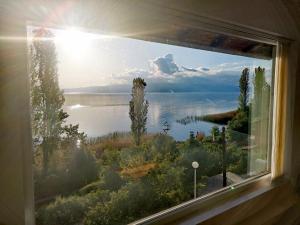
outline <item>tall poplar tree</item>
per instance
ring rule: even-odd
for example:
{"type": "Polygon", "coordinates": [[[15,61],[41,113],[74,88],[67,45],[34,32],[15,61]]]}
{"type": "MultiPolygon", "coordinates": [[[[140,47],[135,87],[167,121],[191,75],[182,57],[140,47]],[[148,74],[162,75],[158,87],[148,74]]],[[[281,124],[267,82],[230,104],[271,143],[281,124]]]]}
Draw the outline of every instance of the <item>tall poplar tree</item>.
{"type": "Polygon", "coordinates": [[[140,145],[141,137],[146,131],[146,127],[148,108],[149,104],[147,100],[145,100],[145,93],[144,91],[146,86],[146,82],[141,78],[134,78],[133,81],[132,94],[132,98],[129,104],[130,107],[129,114],[131,121],[131,131],[136,145],[140,145]]]}
{"type": "Polygon", "coordinates": [[[242,71],[242,74],[239,81],[240,92],[239,101],[239,109],[244,112],[249,111],[247,110],[248,106],[247,107],[249,100],[249,70],[250,69],[246,68],[242,71]]]}
{"type": "Polygon", "coordinates": [[[265,69],[260,67],[256,68],[255,67],[255,72],[253,82],[254,93],[253,102],[252,112],[254,121],[253,125],[256,136],[256,144],[262,148],[260,149],[266,149],[267,142],[268,138],[268,134],[270,105],[270,94],[271,88],[269,84],[267,83],[265,75],[265,69]]]}
{"type": "Polygon", "coordinates": [[[39,146],[42,152],[43,170],[44,175],[47,175],[49,159],[54,150],[57,146],[59,142],[60,136],[64,131],[63,124],[68,115],[67,113],[63,112],[62,107],[65,100],[62,92],[59,88],[58,80],[57,57],[55,46],[53,39],[54,36],[51,31],[41,28],[33,31],[34,36],[30,50],[31,61],[30,62],[31,90],[32,118],[32,129],[35,145],[39,146]]]}

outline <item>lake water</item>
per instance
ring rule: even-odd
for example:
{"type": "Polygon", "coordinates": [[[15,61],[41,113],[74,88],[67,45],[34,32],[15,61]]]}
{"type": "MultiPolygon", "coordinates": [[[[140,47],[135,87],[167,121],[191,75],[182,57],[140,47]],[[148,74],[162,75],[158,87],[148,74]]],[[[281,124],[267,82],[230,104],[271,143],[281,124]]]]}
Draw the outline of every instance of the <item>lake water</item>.
{"type": "MultiPolygon", "coordinates": [[[[237,105],[238,93],[216,93],[200,92],[198,93],[146,93],[146,98],[149,102],[147,126],[147,133],[163,132],[164,124],[168,124],[170,129],[167,133],[172,136],[177,140],[185,140],[189,135],[191,131],[201,131],[207,134],[215,124],[201,121],[185,125],[175,122],[187,116],[191,116],[218,113],[236,109],[237,105]]],[[[93,137],[102,136],[117,131],[122,132],[126,132],[130,131],[129,102],[131,97],[130,94],[119,93],[113,94],[91,94],[76,93],[72,94],[65,94],[65,100],[64,110],[70,115],[66,122],[79,125],[80,131],[84,131],[89,137],[93,137]]]]}

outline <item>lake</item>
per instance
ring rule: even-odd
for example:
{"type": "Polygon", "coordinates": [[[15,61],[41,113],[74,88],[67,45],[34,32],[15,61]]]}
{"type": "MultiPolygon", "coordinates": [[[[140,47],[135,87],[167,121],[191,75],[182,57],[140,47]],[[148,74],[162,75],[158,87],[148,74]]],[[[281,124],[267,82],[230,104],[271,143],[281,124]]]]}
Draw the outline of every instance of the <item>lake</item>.
{"type": "MultiPolygon", "coordinates": [[[[170,129],[167,133],[179,142],[189,137],[190,131],[201,131],[207,134],[215,124],[202,121],[195,122],[185,125],[175,122],[187,116],[191,116],[218,113],[232,110],[237,108],[238,102],[237,100],[239,93],[235,92],[212,92],[200,92],[190,93],[146,93],[146,98],[149,102],[147,126],[147,132],[152,133],[163,132],[163,129],[167,123],[170,129]]],[[[67,119],[67,123],[79,124],[79,129],[84,132],[90,137],[96,137],[105,135],[116,131],[123,132],[130,132],[129,103],[131,96],[125,93],[105,94],[95,94],[73,93],[71,94],[65,94],[65,99],[64,110],[70,115],[67,119]]]]}

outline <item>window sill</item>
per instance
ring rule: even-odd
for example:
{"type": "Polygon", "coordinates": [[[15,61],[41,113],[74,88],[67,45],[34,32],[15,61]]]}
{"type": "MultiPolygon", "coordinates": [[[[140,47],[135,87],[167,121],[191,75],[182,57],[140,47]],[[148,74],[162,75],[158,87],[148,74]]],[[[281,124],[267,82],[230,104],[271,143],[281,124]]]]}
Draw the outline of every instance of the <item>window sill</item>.
{"type": "MultiPolygon", "coordinates": [[[[209,222],[209,224],[235,224],[239,223],[245,219],[250,217],[264,209],[265,209],[271,206],[271,211],[270,216],[275,216],[279,213],[283,212],[290,207],[296,202],[294,193],[289,182],[282,178],[275,181],[271,181],[271,174],[266,174],[258,177],[254,177],[240,184],[224,188],[218,191],[187,202],[132,223],[133,225],[164,224],[178,224],[182,225],[201,224],[205,224],[209,222]],[[274,208],[275,204],[279,207],[274,208]]],[[[267,219],[264,214],[264,220],[267,219]]]]}

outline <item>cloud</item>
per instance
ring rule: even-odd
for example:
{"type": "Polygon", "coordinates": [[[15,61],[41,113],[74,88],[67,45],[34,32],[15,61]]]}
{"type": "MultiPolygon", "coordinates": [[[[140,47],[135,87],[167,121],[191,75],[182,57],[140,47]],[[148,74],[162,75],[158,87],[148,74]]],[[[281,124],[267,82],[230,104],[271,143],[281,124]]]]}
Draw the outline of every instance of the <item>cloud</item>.
{"type": "Polygon", "coordinates": [[[204,71],[211,71],[209,70],[211,69],[207,68],[202,67],[201,70],[204,71]]]}
{"type": "Polygon", "coordinates": [[[150,62],[150,66],[151,66],[155,74],[164,74],[171,75],[179,71],[179,69],[177,65],[174,61],[173,56],[172,54],[167,54],[166,56],[157,58],[155,60],[151,60],[150,62]]]}
{"type": "Polygon", "coordinates": [[[127,77],[131,78],[135,77],[148,78],[153,76],[153,74],[149,71],[141,69],[135,68],[131,69],[124,70],[126,71],[120,75],[123,77],[127,77]]]}
{"type": "Polygon", "coordinates": [[[199,72],[199,70],[191,68],[189,68],[182,66],[182,67],[184,71],[195,72],[199,72]]]}
{"type": "MultiPolygon", "coordinates": [[[[232,62],[219,64],[210,68],[205,67],[201,66],[200,67],[190,68],[183,66],[179,67],[175,62],[172,54],[167,54],[166,56],[160,57],[150,61],[150,69],[146,70],[136,68],[126,69],[123,73],[111,76],[112,81],[109,83],[116,84],[131,84],[133,78],[140,77],[144,79],[151,84],[154,84],[162,89],[162,85],[179,83],[177,85],[183,85],[185,83],[191,85],[191,83],[197,83],[198,79],[202,80],[201,83],[202,85],[204,81],[203,79],[212,79],[216,82],[215,78],[219,78],[217,80],[224,83],[228,83],[229,80],[234,81],[234,85],[236,85],[236,82],[240,76],[243,69],[247,66],[250,70],[250,76],[252,75],[254,69],[258,63],[246,61],[232,62]]],[[[263,65],[266,69],[266,75],[269,75],[268,64],[263,65]]]]}

